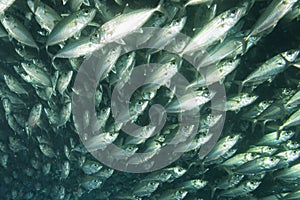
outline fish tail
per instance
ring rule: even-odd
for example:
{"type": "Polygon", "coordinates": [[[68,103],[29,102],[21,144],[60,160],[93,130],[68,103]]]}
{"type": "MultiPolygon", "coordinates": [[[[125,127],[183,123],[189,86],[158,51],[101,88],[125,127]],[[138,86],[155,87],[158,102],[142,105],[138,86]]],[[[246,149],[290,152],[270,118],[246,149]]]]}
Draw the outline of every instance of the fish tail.
{"type": "Polygon", "coordinates": [[[238,87],[238,94],[240,94],[242,92],[244,84],[243,85],[243,81],[234,81],[234,82],[238,87]]]}
{"type": "Polygon", "coordinates": [[[211,189],[211,199],[213,199],[216,191],[218,189],[215,187],[211,189]]]}
{"type": "Polygon", "coordinates": [[[165,15],[166,15],[169,20],[171,18],[170,15],[167,10],[162,7],[162,6],[164,2],[164,0],[160,0],[158,5],[155,10],[156,11],[160,12],[165,15]]]}

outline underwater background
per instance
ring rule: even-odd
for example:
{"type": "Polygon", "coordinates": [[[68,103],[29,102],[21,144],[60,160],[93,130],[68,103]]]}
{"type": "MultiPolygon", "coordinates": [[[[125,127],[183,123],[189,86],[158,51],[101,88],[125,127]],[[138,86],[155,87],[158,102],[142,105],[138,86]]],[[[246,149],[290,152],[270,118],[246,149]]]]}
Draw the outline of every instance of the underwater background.
{"type": "Polygon", "coordinates": [[[132,0],[0,0],[0,95],[1,99],[0,120],[0,199],[148,199],[205,199],[300,199],[300,143],[299,139],[300,123],[300,45],[299,0],[245,0],[241,1],[219,0],[166,0],[162,1],[132,0]],[[134,84],[134,72],[137,67],[148,63],[160,63],[158,67],[145,72],[138,78],[147,82],[139,88],[125,101],[126,91],[116,94],[122,103],[128,103],[129,107],[121,107],[113,114],[114,89],[134,84]],[[202,157],[198,153],[215,134],[217,141],[212,142],[202,157]],[[164,146],[171,149],[163,158],[167,165],[157,158],[164,146]],[[133,130],[135,137],[123,128],[129,124],[137,124],[140,128],[133,130]],[[189,85],[179,84],[175,73],[183,74],[189,85]],[[150,33],[138,31],[141,27],[164,28],[150,33]],[[182,123],[184,114],[194,117],[200,114],[198,119],[182,123]],[[226,96],[218,97],[215,85],[224,88],[226,96]],[[219,108],[214,108],[212,101],[217,98],[224,99],[219,108]],[[192,56],[195,66],[183,59],[183,55],[192,56]],[[165,112],[150,110],[158,104],[165,108],[165,112]],[[95,152],[104,155],[108,165],[97,158],[95,152]],[[80,71],[85,64],[96,66],[88,71],[80,71]],[[128,41],[135,41],[136,49],[129,50],[128,41]],[[91,104],[97,118],[92,117],[90,110],[84,110],[91,104]],[[117,152],[109,148],[114,144],[125,151],[117,152]],[[145,158],[134,157],[135,153],[148,153],[145,158]],[[142,49],[145,43],[152,45],[152,49],[142,49]],[[101,56],[90,56],[94,52],[101,51],[101,56]],[[184,92],[182,97],[176,96],[176,91],[184,92]],[[141,170],[129,170],[131,164],[141,170]],[[123,109],[129,109],[130,116],[123,113],[123,109]],[[76,83],[79,76],[85,79],[76,83]],[[187,37],[181,40],[180,33],[187,37]],[[122,171],[113,166],[122,166],[122,171]]]}

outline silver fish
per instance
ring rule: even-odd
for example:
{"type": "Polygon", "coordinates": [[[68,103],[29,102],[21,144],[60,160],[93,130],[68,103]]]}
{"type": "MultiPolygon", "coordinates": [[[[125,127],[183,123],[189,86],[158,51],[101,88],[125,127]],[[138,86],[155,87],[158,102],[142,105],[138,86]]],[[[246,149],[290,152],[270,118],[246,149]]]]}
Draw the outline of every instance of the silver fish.
{"type": "Polygon", "coordinates": [[[0,3],[0,14],[4,13],[4,11],[10,7],[15,1],[16,0],[1,0],[0,3]]]}
{"type": "Polygon", "coordinates": [[[279,149],[271,146],[252,146],[254,147],[250,147],[247,151],[247,152],[260,154],[260,155],[264,156],[268,155],[269,156],[274,154],[279,149]]]}
{"type": "Polygon", "coordinates": [[[253,26],[251,32],[248,37],[251,35],[257,35],[267,30],[275,27],[280,19],[284,16],[297,1],[298,0],[273,0],[266,9],[253,26]]]}
{"type": "Polygon", "coordinates": [[[85,9],[78,11],[63,19],[59,22],[56,25],[52,30],[47,39],[46,47],[51,46],[59,43],[64,41],[73,36],[87,26],[88,23],[91,22],[94,17],[96,13],[96,9],[85,9]]]}
{"type": "Polygon", "coordinates": [[[238,167],[243,164],[250,161],[260,157],[260,155],[254,153],[248,152],[250,153],[241,153],[236,155],[222,163],[221,166],[223,166],[229,168],[234,168],[238,167]]]}
{"type": "Polygon", "coordinates": [[[289,181],[290,180],[295,180],[299,179],[300,171],[300,164],[296,164],[292,166],[284,169],[280,171],[275,174],[275,178],[277,179],[289,181]]]}
{"type": "Polygon", "coordinates": [[[260,157],[262,158],[257,158],[246,163],[238,167],[235,171],[237,173],[247,175],[251,174],[255,174],[263,172],[268,171],[276,167],[276,166],[280,161],[280,159],[275,157],[260,157]]]}
{"type": "Polygon", "coordinates": [[[86,141],[85,144],[86,149],[90,151],[102,150],[104,149],[116,139],[118,135],[118,133],[113,133],[105,132],[107,133],[102,133],[91,138],[86,141]]]}
{"type": "Polygon", "coordinates": [[[188,193],[187,191],[179,189],[170,189],[165,191],[156,198],[158,200],[180,200],[185,198],[185,197],[188,193]]]}
{"type": "Polygon", "coordinates": [[[34,48],[39,49],[39,48],[32,35],[20,21],[9,15],[5,15],[5,16],[0,17],[0,20],[2,24],[10,36],[12,37],[21,43],[34,48]]]}
{"type": "Polygon", "coordinates": [[[38,22],[40,26],[48,32],[50,33],[55,26],[60,20],[61,22],[61,18],[60,16],[54,9],[40,1],[36,9],[33,0],[28,0],[27,3],[28,6],[33,13],[34,13],[36,21],[38,22]]]}
{"type": "Polygon", "coordinates": [[[279,130],[282,130],[286,128],[296,126],[300,124],[300,109],[298,110],[291,115],[279,128],[279,130]]]}
{"type": "Polygon", "coordinates": [[[242,83],[242,87],[245,85],[251,85],[256,86],[266,81],[271,81],[274,76],[283,71],[285,68],[288,62],[290,62],[294,61],[297,57],[300,51],[296,50],[289,50],[291,51],[284,52],[275,56],[268,60],[261,66],[246,77],[246,78],[242,83]]]}
{"type": "Polygon", "coordinates": [[[96,173],[101,170],[103,166],[98,162],[89,160],[86,160],[83,166],[82,167],[83,172],[86,174],[90,175],[96,173]]]}
{"type": "Polygon", "coordinates": [[[186,181],[185,181],[181,183],[179,183],[176,187],[176,188],[188,191],[195,191],[200,189],[206,186],[208,182],[208,181],[203,180],[199,179],[194,179],[186,181]]]}
{"type": "Polygon", "coordinates": [[[142,27],[145,22],[151,17],[154,12],[162,10],[161,5],[162,7],[163,1],[164,0],[161,0],[159,4],[156,8],[150,9],[140,9],[124,14],[115,17],[107,22],[101,26],[100,30],[101,34],[100,40],[97,42],[102,43],[109,43],[117,41],[119,41],[124,37],[137,30],[142,27]]]}
{"type": "Polygon", "coordinates": [[[133,194],[139,197],[149,197],[151,194],[152,193],[158,188],[159,184],[159,182],[152,181],[146,182],[148,181],[143,182],[145,181],[141,182],[133,189],[133,194]]]}
{"type": "Polygon", "coordinates": [[[233,197],[244,196],[248,194],[250,192],[254,191],[261,183],[261,181],[260,181],[249,180],[245,181],[236,187],[225,191],[222,191],[219,196],[228,197],[233,197]]]}
{"type": "Polygon", "coordinates": [[[62,96],[69,85],[70,82],[73,74],[73,71],[67,71],[69,72],[62,73],[59,77],[57,81],[56,87],[58,91],[62,96]]]}
{"type": "Polygon", "coordinates": [[[100,37],[99,35],[94,35],[82,38],[81,38],[73,42],[71,42],[66,45],[56,53],[52,59],[54,62],[55,58],[76,58],[82,56],[87,56],[104,46],[104,44],[99,44],[94,42],[95,38],[100,37]]]}
{"type": "Polygon", "coordinates": [[[5,82],[9,89],[17,94],[23,94],[28,95],[28,92],[17,79],[10,75],[4,75],[4,78],[5,82]]]}
{"type": "Polygon", "coordinates": [[[178,99],[179,103],[175,102],[171,102],[166,108],[166,112],[171,113],[178,113],[187,111],[193,109],[202,105],[208,102],[214,97],[215,94],[216,93],[205,90],[201,91],[198,91],[187,94],[182,96],[178,99]]]}
{"type": "Polygon", "coordinates": [[[216,17],[207,24],[197,33],[195,35],[187,45],[184,49],[181,54],[189,54],[209,46],[218,41],[218,40],[222,40],[226,35],[229,30],[236,24],[245,13],[246,11],[246,6],[241,6],[243,7],[238,7],[230,9],[222,13],[216,17]]]}
{"type": "Polygon", "coordinates": [[[274,131],[276,132],[272,132],[265,135],[255,144],[260,145],[278,145],[292,138],[295,133],[294,131],[279,131],[281,132],[274,131]]]}
{"type": "Polygon", "coordinates": [[[101,187],[103,183],[104,182],[100,179],[92,176],[88,176],[84,177],[81,181],[80,186],[81,186],[89,192],[93,190],[101,187]]]}
{"type": "Polygon", "coordinates": [[[26,125],[28,128],[32,128],[36,126],[37,124],[39,119],[40,119],[42,112],[42,104],[38,103],[39,104],[35,104],[32,108],[29,115],[28,120],[26,124],[26,125]]]}
{"type": "Polygon", "coordinates": [[[213,160],[215,160],[219,158],[223,155],[237,143],[240,137],[240,134],[233,134],[235,135],[230,135],[223,138],[219,141],[218,142],[205,158],[204,162],[209,162],[213,160]]]}

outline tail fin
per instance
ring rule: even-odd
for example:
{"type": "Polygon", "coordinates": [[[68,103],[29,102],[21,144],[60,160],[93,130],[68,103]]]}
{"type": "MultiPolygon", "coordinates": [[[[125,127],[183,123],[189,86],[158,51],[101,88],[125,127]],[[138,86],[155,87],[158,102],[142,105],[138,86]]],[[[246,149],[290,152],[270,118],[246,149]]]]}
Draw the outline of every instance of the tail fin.
{"type": "Polygon", "coordinates": [[[170,18],[170,15],[167,10],[162,7],[162,6],[164,2],[164,0],[160,0],[158,5],[155,9],[155,11],[161,12],[162,14],[166,15],[169,20],[170,20],[171,16],[170,18]]]}
{"type": "Polygon", "coordinates": [[[238,87],[238,94],[240,94],[242,92],[244,85],[243,81],[233,81],[233,83],[235,83],[238,87]]]}

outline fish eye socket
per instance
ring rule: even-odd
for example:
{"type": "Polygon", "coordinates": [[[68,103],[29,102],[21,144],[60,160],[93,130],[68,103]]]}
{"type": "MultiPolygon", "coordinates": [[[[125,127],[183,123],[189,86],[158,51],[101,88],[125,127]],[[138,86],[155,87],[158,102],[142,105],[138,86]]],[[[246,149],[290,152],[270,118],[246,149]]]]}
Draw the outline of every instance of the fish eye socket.
{"type": "Polygon", "coordinates": [[[237,9],[233,9],[231,12],[232,15],[235,15],[237,13],[237,9]]]}

